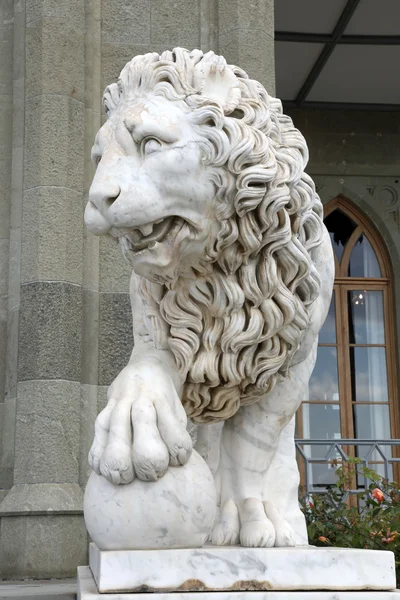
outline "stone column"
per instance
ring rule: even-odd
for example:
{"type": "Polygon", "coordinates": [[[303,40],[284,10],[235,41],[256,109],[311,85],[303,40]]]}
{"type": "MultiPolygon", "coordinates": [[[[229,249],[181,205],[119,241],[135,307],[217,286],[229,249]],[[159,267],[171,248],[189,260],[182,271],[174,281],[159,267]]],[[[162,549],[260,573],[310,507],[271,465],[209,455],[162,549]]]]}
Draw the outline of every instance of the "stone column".
{"type": "Polygon", "coordinates": [[[273,96],[275,92],[274,36],[274,0],[218,0],[218,35],[219,51],[230,63],[238,65],[246,71],[249,76],[260,81],[266,88],[269,94],[273,96]]]}
{"type": "Polygon", "coordinates": [[[0,204],[0,503],[0,545],[0,577],[57,577],[74,576],[77,564],[86,564],[87,539],[82,516],[82,490],[88,476],[87,453],[92,440],[94,419],[104,405],[108,386],[129,358],[132,345],[131,318],[128,293],[130,272],[117,248],[104,239],[99,240],[83,231],[83,210],[93,173],[89,151],[102,120],[101,98],[104,87],[117,78],[121,69],[134,55],[181,46],[219,52],[263,82],[273,94],[273,0],[85,0],[4,0],[0,9],[0,37],[2,44],[0,71],[1,116],[0,127],[0,193],[4,194],[0,204]],[[5,394],[3,399],[3,375],[6,362],[5,394]]]}
{"type": "Polygon", "coordinates": [[[19,49],[26,48],[20,58],[25,64],[25,89],[14,88],[14,104],[24,97],[24,133],[20,128],[21,114],[14,111],[14,125],[23,135],[23,162],[20,151],[14,154],[15,182],[13,201],[15,241],[10,269],[10,291],[15,303],[11,310],[19,308],[19,325],[9,319],[8,354],[10,366],[8,381],[10,397],[16,395],[16,415],[14,485],[1,504],[0,577],[62,577],[72,575],[77,564],[85,562],[87,539],[82,516],[82,491],[79,485],[79,455],[80,437],[83,244],[83,196],[85,68],[85,19],[84,0],[65,0],[55,3],[48,0],[27,1],[25,12],[22,0],[14,3],[16,11],[15,34],[19,47],[14,52],[14,73],[19,49]]]}
{"type": "Polygon", "coordinates": [[[1,105],[0,120],[0,503],[6,495],[6,491],[12,486],[13,476],[13,459],[15,408],[15,398],[6,397],[5,380],[7,348],[8,296],[8,279],[10,236],[11,167],[12,161],[12,126],[13,104],[13,56],[14,20],[14,1],[6,0],[0,6],[0,101],[1,105]]]}

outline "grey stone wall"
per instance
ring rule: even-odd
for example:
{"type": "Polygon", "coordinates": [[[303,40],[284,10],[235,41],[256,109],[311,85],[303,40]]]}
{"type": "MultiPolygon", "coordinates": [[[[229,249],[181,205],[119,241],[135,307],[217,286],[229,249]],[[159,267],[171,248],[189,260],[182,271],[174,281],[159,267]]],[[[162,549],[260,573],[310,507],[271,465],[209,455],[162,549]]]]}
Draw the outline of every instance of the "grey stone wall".
{"type": "Polygon", "coordinates": [[[136,54],[182,46],[222,52],[230,62],[239,64],[274,93],[273,0],[72,0],[3,0],[0,7],[0,92],[2,104],[0,126],[0,501],[0,578],[74,576],[77,564],[86,564],[87,540],[82,514],[82,491],[88,475],[87,454],[92,439],[94,419],[105,403],[107,387],[128,359],[132,344],[130,307],[127,293],[130,274],[116,247],[87,233],[83,227],[83,211],[93,173],[89,153],[96,132],[102,122],[101,97],[104,87],[116,79],[123,65],[136,54]]]}

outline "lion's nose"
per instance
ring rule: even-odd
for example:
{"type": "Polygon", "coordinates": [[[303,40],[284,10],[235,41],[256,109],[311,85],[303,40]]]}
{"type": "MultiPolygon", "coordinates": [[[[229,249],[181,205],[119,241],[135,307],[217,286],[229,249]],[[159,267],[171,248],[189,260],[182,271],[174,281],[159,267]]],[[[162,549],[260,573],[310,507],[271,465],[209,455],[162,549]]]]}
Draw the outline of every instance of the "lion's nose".
{"type": "Polygon", "coordinates": [[[91,188],[89,194],[89,200],[99,211],[102,215],[106,217],[108,210],[117,199],[121,192],[119,185],[110,186],[98,184],[96,186],[91,188]]]}

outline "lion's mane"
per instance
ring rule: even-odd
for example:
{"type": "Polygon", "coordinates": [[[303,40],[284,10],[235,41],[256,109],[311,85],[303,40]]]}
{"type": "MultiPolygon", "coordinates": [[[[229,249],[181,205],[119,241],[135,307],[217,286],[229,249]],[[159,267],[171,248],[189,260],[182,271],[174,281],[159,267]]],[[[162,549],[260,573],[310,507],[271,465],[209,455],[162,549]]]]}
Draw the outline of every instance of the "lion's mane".
{"type": "MultiPolygon", "coordinates": [[[[187,374],[182,400],[189,418],[202,423],[229,418],[244,404],[256,401],[274,387],[279,378],[285,376],[310,320],[310,309],[320,292],[320,278],[312,259],[312,250],[321,244],[323,235],[322,206],[312,180],[304,171],[309,156],[305,141],[288,116],[283,114],[281,102],[269,96],[261,84],[249,78],[241,68],[227,65],[222,57],[178,48],[161,54],[153,53],[135,57],[122,71],[118,83],[108,87],[104,97],[107,113],[112,112],[122,98],[126,102],[150,93],[186,103],[191,109],[191,118],[204,139],[203,150],[204,162],[212,167],[211,173],[216,189],[217,216],[220,226],[216,239],[210,241],[204,264],[197,277],[184,279],[180,276],[166,288],[162,297],[157,299],[158,309],[150,311],[149,317],[154,335],[169,326],[168,342],[181,371],[187,374]],[[201,60],[214,61],[216,70],[230,69],[236,78],[228,105],[224,106],[202,94],[202,83],[194,73],[201,60]]],[[[143,280],[142,293],[153,307],[155,299],[151,297],[151,286],[143,280]]]]}

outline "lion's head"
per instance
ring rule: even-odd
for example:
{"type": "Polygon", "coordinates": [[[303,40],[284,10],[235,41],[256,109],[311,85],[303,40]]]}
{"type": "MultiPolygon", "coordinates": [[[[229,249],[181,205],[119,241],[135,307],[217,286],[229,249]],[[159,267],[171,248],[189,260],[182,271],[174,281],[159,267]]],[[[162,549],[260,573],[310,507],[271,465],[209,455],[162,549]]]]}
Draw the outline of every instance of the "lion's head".
{"type": "Polygon", "coordinates": [[[159,55],[154,53],[136,57],[122,70],[118,84],[107,87],[104,97],[108,119],[97,135],[92,155],[98,165],[84,217],[88,228],[97,235],[107,233],[119,239],[123,252],[135,271],[143,276],[142,295],[152,295],[152,282],[162,285],[162,292],[151,298],[159,306],[152,318],[155,330],[168,328],[168,342],[180,369],[187,374],[182,401],[189,416],[200,423],[229,418],[242,404],[252,402],[273,388],[278,378],[284,375],[309,323],[309,310],[320,291],[320,279],[312,260],[312,250],[321,243],[323,232],[322,207],[311,179],[303,172],[308,158],[306,141],[282,110],[280,101],[270,97],[260,83],[249,79],[244,71],[211,52],[189,51],[180,48],[159,55]]]}

